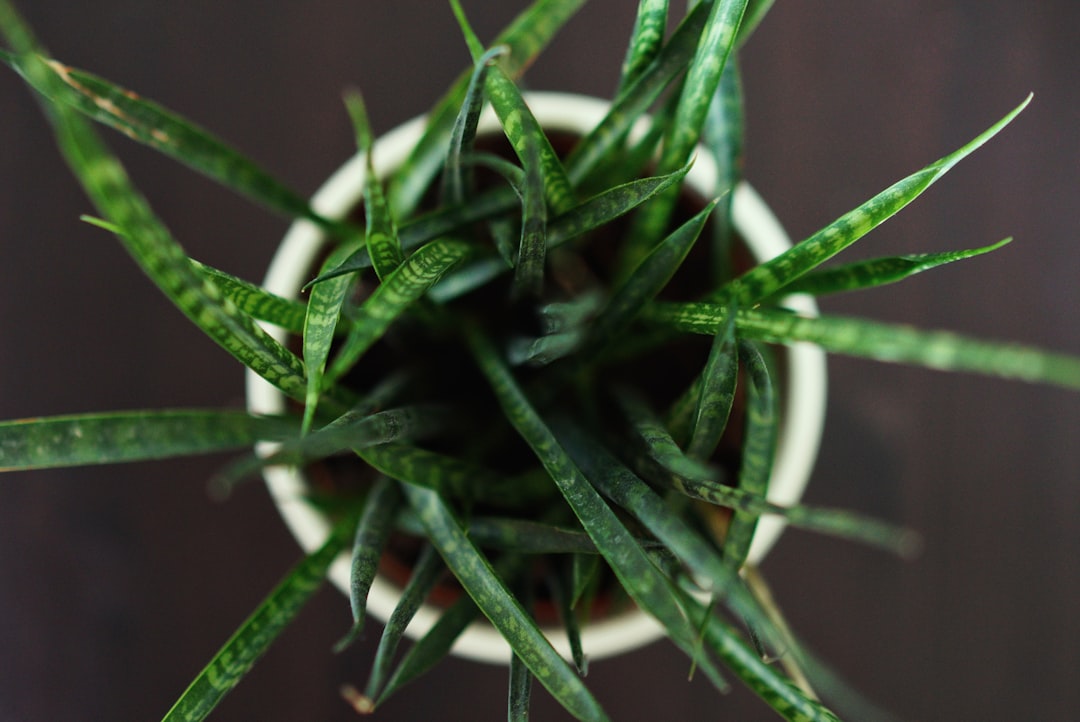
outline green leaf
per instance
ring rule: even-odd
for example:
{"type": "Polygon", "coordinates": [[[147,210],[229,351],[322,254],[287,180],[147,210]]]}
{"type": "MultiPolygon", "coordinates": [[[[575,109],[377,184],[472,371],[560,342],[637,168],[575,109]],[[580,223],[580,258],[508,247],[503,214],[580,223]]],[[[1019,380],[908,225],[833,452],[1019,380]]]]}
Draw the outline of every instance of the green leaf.
{"type": "Polygon", "coordinates": [[[574,194],[562,163],[532,112],[529,108],[517,87],[502,68],[501,64],[496,64],[488,73],[485,80],[485,86],[489,100],[497,115],[507,138],[528,174],[530,165],[534,163],[533,154],[538,155],[544,183],[544,195],[555,214],[563,213],[574,206],[574,194]]]}
{"type": "Polygon", "coordinates": [[[783,293],[806,293],[815,296],[866,289],[898,282],[921,272],[960,260],[966,259],[996,250],[1011,242],[1011,237],[997,243],[976,249],[937,253],[915,254],[893,257],[876,258],[844,265],[836,268],[813,271],[786,285],[783,293]]]}
{"type": "Polygon", "coordinates": [[[365,107],[360,94],[348,94],[345,100],[356,131],[359,152],[365,153],[366,169],[363,193],[366,224],[366,246],[377,276],[381,281],[399,266],[405,259],[398,236],[394,219],[385,197],[380,178],[375,169],[373,159],[372,135],[365,107]]]}
{"type": "MultiPolygon", "coordinates": [[[[661,173],[670,172],[688,162],[701,136],[707,114],[729,56],[735,44],[738,28],[748,0],[715,0],[689,67],[674,117],[665,136],[658,167],[661,173]]],[[[620,262],[623,269],[627,270],[634,268],[664,234],[667,227],[678,196],[677,190],[669,190],[662,194],[637,217],[628,237],[620,262]]]]}
{"type": "Polygon", "coordinates": [[[534,367],[547,365],[554,361],[567,356],[579,349],[587,337],[584,329],[574,329],[569,331],[545,335],[537,338],[522,338],[513,340],[508,347],[507,351],[508,361],[513,365],[527,364],[534,367]]]}
{"type": "Polygon", "coordinates": [[[659,194],[681,182],[690,169],[688,165],[669,174],[635,180],[619,185],[597,194],[567,212],[552,219],[548,224],[547,235],[549,247],[557,247],[595,228],[602,226],[634,209],[659,194]]]}
{"type": "Polygon", "coordinates": [[[280,327],[292,333],[302,334],[307,308],[305,303],[273,294],[259,286],[191,259],[191,263],[198,273],[211,280],[221,291],[224,297],[236,305],[238,310],[254,318],[280,327]]]}
{"type": "Polygon", "coordinates": [[[392,442],[355,450],[364,461],[386,475],[407,483],[422,484],[449,497],[501,505],[528,504],[549,493],[547,489],[535,489],[521,483],[517,480],[470,462],[421,448],[392,442]]]}
{"type": "Polygon", "coordinates": [[[762,699],[782,717],[791,722],[839,722],[838,718],[821,704],[809,698],[796,687],[781,673],[762,660],[755,650],[745,643],[740,634],[732,627],[684,592],[683,598],[686,605],[694,610],[693,615],[708,620],[705,629],[705,640],[707,647],[715,652],[732,672],[752,691],[762,699]]]}
{"type": "Polygon", "coordinates": [[[287,439],[272,453],[264,456],[253,455],[230,465],[215,481],[226,490],[241,478],[266,466],[285,465],[300,465],[348,450],[356,450],[401,440],[422,438],[445,428],[448,420],[446,409],[432,405],[415,405],[390,409],[373,413],[368,409],[353,409],[325,426],[304,436],[287,439]]]}
{"type": "MultiPolygon", "coordinates": [[[[551,220],[547,228],[548,247],[555,247],[609,222],[633,209],[682,179],[689,170],[687,166],[668,175],[638,179],[600,192],[569,211],[551,220]]],[[[501,188],[476,197],[464,206],[432,212],[403,225],[399,232],[404,250],[411,250],[423,244],[451,233],[474,222],[486,219],[511,209],[515,201],[515,193],[512,189],[501,188]]],[[[316,278],[309,286],[340,275],[372,267],[368,252],[364,248],[337,268],[316,278]]]]}
{"type": "MultiPolygon", "coordinates": [[[[259,286],[190,258],[189,262],[196,271],[217,286],[224,297],[236,305],[237,309],[255,319],[275,325],[297,334],[301,334],[306,313],[306,304],[296,300],[283,298],[272,293],[259,286]]],[[[98,217],[84,214],[79,219],[116,235],[127,234],[123,228],[98,217]]]]}
{"type": "Polygon", "coordinates": [[[646,67],[654,60],[663,44],[668,12],[668,0],[640,0],[634,26],[631,33],[631,39],[623,63],[620,81],[620,91],[624,90],[638,78],[646,67]]]}
{"type": "Polygon", "coordinates": [[[548,574],[548,584],[566,634],[571,653],[571,658],[579,674],[583,677],[587,676],[588,668],[588,660],[583,649],[581,637],[581,625],[579,615],[574,608],[575,603],[573,569],[573,557],[564,560],[548,574]]]}
{"type": "MultiPolygon", "coordinates": [[[[701,461],[687,456],[664,424],[654,413],[642,397],[628,389],[619,387],[615,389],[614,397],[620,410],[644,446],[648,456],[659,465],[673,474],[695,478],[714,478],[717,473],[701,461]]],[[[697,404],[687,404],[687,437],[692,424],[692,414],[697,404]]]]}
{"type": "Polygon", "coordinates": [[[396,319],[426,293],[446,272],[469,254],[469,246],[461,242],[449,240],[438,240],[420,248],[383,280],[357,310],[352,329],[327,374],[325,383],[330,384],[341,378],[374,343],[378,341],[396,319]]]}
{"type": "MultiPolygon", "coordinates": [[[[307,305],[303,330],[303,352],[307,378],[302,434],[306,434],[311,429],[323,389],[326,367],[333,343],[337,335],[337,327],[346,295],[354,279],[352,276],[340,276],[311,288],[307,305]]],[[[354,251],[352,245],[344,245],[333,250],[323,265],[323,269],[334,268],[354,251]]]]}
{"type": "MultiPolygon", "coordinates": [[[[741,450],[740,466],[738,474],[738,488],[748,494],[766,497],[774,461],[779,425],[777,404],[767,364],[760,350],[750,343],[741,340],[738,345],[738,354],[748,377],[744,438],[741,450]]],[[[757,525],[758,514],[737,509],[730,522],[723,546],[725,560],[732,569],[739,569],[745,564],[757,525]]]]}
{"type": "Polygon", "coordinates": [[[712,265],[711,272],[716,284],[729,279],[734,275],[731,264],[735,233],[732,218],[733,191],[742,177],[744,137],[743,101],[738,58],[733,55],[729,59],[721,76],[720,83],[707,113],[701,141],[717,165],[717,180],[711,194],[721,198],[713,215],[713,230],[709,257],[712,265]]]}
{"type": "Polygon", "coordinates": [[[394,518],[403,501],[401,489],[395,480],[384,477],[376,482],[368,494],[354,536],[350,568],[349,602],[354,623],[345,637],[335,644],[334,651],[341,652],[358,638],[363,629],[366,613],[367,597],[379,567],[379,561],[393,527],[394,518]]]}
{"type": "MultiPolygon", "coordinates": [[[[640,607],[657,618],[666,628],[671,639],[689,654],[693,654],[695,633],[672,596],[666,581],[623,524],[561,447],[558,440],[535,410],[490,342],[474,328],[468,328],[468,341],[478,365],[488,380],[506,417],[532,449],[623,586],[640,607]]],[[[707,660],[702,660],[703,667],[709,667],[707,660]]]]}
{"type": "MultiPolygon", "coordinates": [[[[469,537],[481,548],[518,552],[524,554],[571,554],[594,555],[598,553],[594,543],[588,535],[581,531],[539,521],[533,521],[519,518],[471,515],[464,524],[469,537]]],[[[423,528],[416,516],[407,512],[399,513],[397,521],[399,530],[416,535],[423,535],[423,528]]],[[[646,540],[642,540],[643,546],[650,543],[646,540]]]]}
{"type": "Polygon", "coordinates": [[[906,558],[914,556],[922,546],[919,535],[913,531],[845,510],[819,508],[799,505],[784,507],[769,502],[763,497],[726,484],[721,472],[685,455],[661,422],[642,399],[619,388],[614,399],[645,447],[647,456],[660,470],[641,471],[656,488],[672,488],[690,497],[716,505],[759,515],[769,514],[782,517],[794,526],[856,541],[881,548],[906,558]]]}
{"type": "Polygon", "coordinates": [[[375,701],[376,706],[383,704],[388,698],[447,658],[454,643],[471,623],[481,617],[480,610],[467,594],[460,599],[443,612],[427,634],[411,647],[397,667],[375,701]]]}
{"type": "Polygon", "coordinates": [[[780,291],[793,281],[857,241],[912,201],[959,162],[1003,129],[1027,106],[1031,99],[1031,95],[1003,118],[963,147],[893,185],[775,258],[757,266],[718,290],[709,300],[735,299],[741,307],[749,307],[763,299],[780,291]]]}
{"type": "MultiPolygon", "coordinates": [[[[174,304],[202,330],[242,363],[293,398],[302,398],[306,385],[303,366],[299,359],[275,341],[223,296],[219,288],[195,271],[183,250],[134,187],[120,163],[106,148],[88,124],[67,104],[54,101],[46,111],[63,154],[77,179],[106,220],[125,231],[117,236],[142,269],[174,304]]],[[[47,97],[62,96],[66,84],[38,54],[39,49],[28,29],[10,6],[5,6],[2,20],[2,28],[17,51],[20,69],[30,84],[42,90],[47,97]]]]}
{"type": "MultiPolygon", "coordinates": [[[[467,71],[455,83],[428,115],[428,127],[407,160],[391,179],[388,195],[395,215],[402,218],[410,214],[416,207],[444,159],[448,141],[472,71],[467,71]]],[[[500,64],[509,77],[516,77],[524,71],[558,31],[576,12],[586,0],[537,0],[516,17],[492,42],[492,46],[507,46],[510,50],[500,64]]]]}
{"type": "Polygon", "coordinates": [[[700,589],[723,601],[740,614],[767,629],[770,622],[742,584],[737,571],[726,565],[713,545],[690,526],[682,516],[672,513],[672,506],[598,443],[584,430],[571,423],[560,422],[555,426],[561,443],[596,488],[622,508],[628,511],[673,554],[678,563],[685,566],[700,589]]]}
{"type": "MultiPolygon", "coordinates": [[[[1025,345],[976,339],[945,331],[916,329],[905,325],[883,323],[836,316],[804,317],[782,310],[759,309],[737,311],[736,326],[741,336],[774,343],[811,342],[830,352],[914,365],[941,370],[970,372],[1080,390],[1080,357],[1053,352],[1025,345]]],[[[711,335],[726,318],[726,309],[723,305],[702,303],[655,303],[643,314],[650,321],[678,331],[711,335]]]]}
{"type": "Polygon", "coordinates": [[[709,4],[699,2],[681,22],[657,56],[630,86],[618,95],[602,121],[580,141],[564,162],[570,181],[576,185],[604,164],[606,160],[622,153],[622,144],[632,125],[647,112],[670,82],[686,68],[693,56],[709,13],[709,4]]]}
{"type": "Polygon", "coordinates": [[[593,323],[589,341],[592,350],[601,350],[630,324],[645,305],[654,298],[668,283],[682,264],[699,235],[715,205],[713,201],[655,246],[621,285],[617,287],[605,308],[593,323]]]}
{"type": "Polygon", "coordinates": [[[424,601],[438,581],[445,567],[435,550],[430,544],[425,544],[418,557],[411,576],[402,592],[399,600],[384,627],[374,659],[365,690],[364,697],[369,701],[370,711],[374,711],[374,702],[381,694],[391,673],[394,656],[409,624],[424,601]]]}
{"type": "MultiPolygon", "coordinates": [[[[484,82],[488,67],[500,56],[509,52],[506,46],[498,46],[483,53],[476,59],[474,70],[469,83],[463,104],[454,124],[443,170],[441,196],[444,204],[457,205],[464,203],[474,188],[474,180],[470,167],[463,165],[462,158],[472,152],[478,123],[484,99],[484,82]]],[[[455,13],[461,7],[454,1],[455,13]]]]}
{"type": "Polygon", "coordinates": [[[194,722],[205,719],[219,702],[240,680],[292,620],[320,586],[330,564],[346,544],[356,525],[356,516],[349,516],[336,524],[324,544],[298,564],[243,623],[195,679],[164,717],[163,722],[194,722]]]}
{"type": "Polygon", "coordinates": [[[202,128],[155,103],[97,76],[50,59],[40,58],[41,62],[0,51],[0,59],[12,66],[37,90],[54,102],[64,103],[96,121],[108,126],[185,164],[212,179],[266,206],[292,217],[306,218],[339,235],[345,232],[344,224],[323,217],[312,209],[303,197],[279,181],[248,158],[202,128]]]}
{"type": "Polygon", "coordinates": [[[734,403],[739,368],[734,317],[717,332],[713,340],[706,366],[691,386],[690,395],[696,400],[687,449],[687,456],[704,461],[712,456],[727,427],[734,403]]]}
{"type": "Polygon", "coordinates": [[[257,441],[281,439],[296,434],[297,423],[283,418],[254,416],[240,411],[186,409],[180,410],[131,411],[36,418],[0,422],[0,471],[20,470],[137,461],[207,453],[247,446],[257,441]]]}
{"type": "Polygon", "coordinates": [[[511,659],[509,667],[508,706],[507,722],[527,722],[529,718],[529,711],[533,676],[528,667],[518,655],[514,654],[511,659]]]}
{"type": "Polygon", "coordinates": [[[510,592],[487,560],[472,543],[449,508],[436,491],[408,484],[404,489],[410,503],[425,525],[429,537],[466,591],[485,615],[504,637],[525,665],[561,705],[578,718],[584,720],[606,720],[607,716],[575,672],[554,649],[528,613],[510,592]]]}

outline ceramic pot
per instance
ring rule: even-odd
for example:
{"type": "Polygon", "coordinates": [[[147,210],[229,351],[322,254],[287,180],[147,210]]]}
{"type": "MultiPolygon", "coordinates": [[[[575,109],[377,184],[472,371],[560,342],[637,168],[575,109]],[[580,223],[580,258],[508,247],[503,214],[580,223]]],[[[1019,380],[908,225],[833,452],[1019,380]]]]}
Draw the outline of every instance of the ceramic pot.
{"type": "MultiPolygon", "coordinates": [[[[789,346],[782,385],[783,419],[768,500],[785,506],[800,501],[818,450],[824,420],[826,379],[824,352],[807,344],[789,346]]],[[[309,551],[321,545],[331,528],[326,517],[305,501],[306,485],[302,470],[270,466],[263,474],[276,506],[301,547],[309,551]]],[[[297,297],[327,239],[316,225],[300,219],[289,229],[271,263],[264,284],[269,291],[288,297],[297,297]]],[[[737,232],[758,262],[770,258],[790,247],[791,241],[772,212],[750,185],[743,183],[734,191],[733,220],[737,232]]],[[[634,608],[589,625],[583,630],[582,645],[592,660],[628,652],[663,636],[662,628],[650,617],[634,608]]],[[[529,93],[526,100],[542,125],[549,130],[581,134],[592,128],[605,114],[608,102],[588,97],[555,93],[529,93]]],[[[331,218],[343,218],[361,202],[367,161],[358,154],[341,167],[314,196],[311,203],[317,211],[331,218]]],[[[457,640],[452,653],[480,662],[509,663],[509,647],[493,627],[477,621],[457,640]]],[[[391,169],[401,164],[424,129],[424,118],[416,118],[381,137],[374,146],[374,160],[379,168],[391,169]]],[[[249,370],[247,377],[248,408],[255,413],[282,414],[287,402],[281,393],[249,370]]],[[[369,593],[368,613],[383,622],[395,607],[399,590],[393,583],[377,577],[369,593]]],[[[766,516],[760,521],[749,555],[749,562],[759,564],[782,533],[783,520],[766,516]]],[[[707,152],[701,152],[687,178],[688,185],[706,198],[711,194],[717,171],[707,152]]],[[[440,610],[425,605],[418,613],[406,632],[413,638],[421,637],[438,619],[440,610]]],[[[328,573],[333,583],[348,595],[349,562],[347,553],[336,560],[328,573]]],[[[571,654],[561,630],[552,630],[548,637],[564,657],[571,654]]],[[[790,301],[799,310],[813,315],[817,310],[811,298],[798,296],[790,301]]],[[[491,112],[482,117],[479,132],[500,132],[491,112]]],[[[283,342],[285,334],[281,329],[268,326],[267,331],[283,342]]]]}

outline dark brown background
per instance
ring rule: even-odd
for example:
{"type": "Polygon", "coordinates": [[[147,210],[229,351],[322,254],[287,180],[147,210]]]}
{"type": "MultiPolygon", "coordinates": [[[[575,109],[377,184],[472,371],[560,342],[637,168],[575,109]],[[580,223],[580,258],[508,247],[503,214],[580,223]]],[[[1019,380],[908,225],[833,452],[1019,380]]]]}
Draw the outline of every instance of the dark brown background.
{"type": "MultiPolygon", "coordinates": [[[[1034,91],[1037,99],[1020,120],[853,252],[871,254],[973,247],[1015,234],[1017,242],[997,254],[920,277],[900,287],[829,303],[827,308],[1032,342],[1080,353],[1080,264],[1075,201],[1080,186],[1080,87],[1077,83],[1080,5],[1073,0],[932,0],[898,3],[780,2],[743,55],[750,124],[748,174],[799,238],[903,175],[957,147],[1034,91]]],[[[808,497],[897,519],[924,531],[928,551],[914,564],[801,533],[788,534],[765,567],[798,630],[857,685],[905,718],[924,720],[1070,720],[1080,714],[1080,560],[1080,397],[1040,388],[835,359],[826,440],[808,497]]],[[[298,554],[261,489],[251,486],[223,506],[207,500],[204,481],[218,459],[20,474],[0,479],[0,721],[159,719],[177,694],[298,554]]],[[[422,112],[468,59],[445,4],[436,0],[271,2],[267,1],[32,0],[21,5],[57,57],[138,89],[219,132],[307,193],[353,149],[340,91],[351,84],[364,90],[378,131],[422,112]]],[[[34,104],[13,74],[2,72],[0,93],[0,417],[150,406],[241,404],[241,370],[157,296],[110,237],[77,221],[88,206],[59,160],[34,104]]],[[[352,720],[335,691],[342,681],[363,682],[375,635],[341,658],[328,651],[349,620],[337,593],[324,591],[217,713],[224,720],[352,720]]],[[[258,279],[286,223],[117,136],[111,136],[156,207],[195,256],[244,276],[258,279]]],[[[702,679],[686,684],[687,662],[663,643],[619,660],[594,664],[589,679],[616,719],[755,720],[771,717],[743,690],[719,700],[702,679]]],[[[529,77],[533,86],[606,94],[613,86],[635,3],[593,0],[529,77]]],[[[455,661],[383,709],[377,720],[493,720],[505,717],[503,671],[455,661]]],[[[485,39],[524,3],[466,1],[485,39]]],[[[535,720],[562,719],[547,697],[536,692],[535,720]]]]}

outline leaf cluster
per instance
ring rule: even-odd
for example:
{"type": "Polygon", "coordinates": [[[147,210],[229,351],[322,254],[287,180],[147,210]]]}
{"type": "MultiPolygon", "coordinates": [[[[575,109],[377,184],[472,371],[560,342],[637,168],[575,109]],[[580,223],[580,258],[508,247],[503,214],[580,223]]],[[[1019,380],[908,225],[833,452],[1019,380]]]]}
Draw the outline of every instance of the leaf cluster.
{"type": "Polygon", "coordinates": [[[67,162],[101,216],[90,220],[113,234],[177,308],[246,367],[291,399],[290,413],[272,419],[230,410],[169,409],[0,422],[0,468],[6,470],[127,461],[233,449],[273,440],[274,452],[243,456],[220,472],[214,488],[223,492],[266,465],[302,466],[344,457],[356,479],[310,495],[336,522],[327,542],[292,570],[210,662],[165,719],[203,719],[310,598],[336,554],[352,550],[351,622],[338,647],[345,648],[364,628],[368,592],[383,555],[397,553],[403,536],[419,540],[411,577],[383,631],[373,671],[363,691],[349,686],[343,694],[358,710],[369,712],[440,660],[471,621],[484,616],[511,647],[508,717],[525,720],[534,679],[578,719],[607,719],[583,679],[587,658],[580,631],[598,594],[621,598],[654,617],[695,669],[722,691],[733,674],[787,720],[834,720],[817,691],[844,703],[846,690],[789,632],[746,561],[758,520],[772,514],[794,526],[853,539],[906,555],[916,547],[912,532],[845,511],[773,504],[768,493],[782,414],[777,357],[786,343],[811,342],[833,352],[1080,388],[1080,359],[1050,352],[857,319],[805,315],[789,306],[790,293],[821,295],[871,288],[1003,246],[821,266],[920,195],[943,174],[1011,122],[1028,100],[963,147],[890,186],[774,259],[742,265],[730,205],[741,169],[742,123],[737,54],[772,3],[761,0],[702,0],[675,20],[666,0],[641,0],[618,88],[602,121],[579,138],[550,133],[534,115],[517,79],[583,0],[537,0],[488,45],[476,37],[458,0],[450,2],[474,62],[436,105],[409,158],[397,168],[380,169],[363,100],[349,95],[346,103],[366,165],[362,203],[350,217],[330,218],[209,132],[124,88],[51,59],[7,0],[0,0],[0,27],[10,48],[0,56],[37,91],[67,162]],[[288,299],[191,258],[156,215],[93,129],[93,121],[117,129],[276,211],[317,224],[328,239],[302,300],[288,299]],[[450,577],[464,592],[422,639],[399,655],[404,629],[434,587],[450,577]],[[709,153],[720,170],[711,199],[686,212],[684,180],[696,154],[709,153]],[[535,616],[544,602],[556,608],[573,652],[568,661],[555,650],[535,616]],[[479,117],[490,105],[502,134],[479,134],[479,117]],[[296,342],[281,343],[263,329],[268,325],[287,331],[296,342]]]}

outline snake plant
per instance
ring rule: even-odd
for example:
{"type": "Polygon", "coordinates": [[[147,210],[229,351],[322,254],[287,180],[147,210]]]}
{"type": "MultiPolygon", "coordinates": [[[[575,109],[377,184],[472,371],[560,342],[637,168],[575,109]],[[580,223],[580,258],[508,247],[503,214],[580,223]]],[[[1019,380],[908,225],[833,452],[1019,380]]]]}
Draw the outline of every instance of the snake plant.
{"type": "MultiPolygon", "coordinates": [[[[357,478],[309,496],[335,523],[324,544],[294,566],[165,713],[166,720],[203,720],[301,610],[340,553],[352,554],[352,579],[340,650],[364,629],[367,594],[382,559],[402,537],[419,540],[399,606],[386,624],[370,681],[344,695],[359,710],[369,712],[440,660],[468,623],[486,617],[511,647],[508,718],[525,719],[534,679],[576,719],[608,718],[584,681],[580,630],[594,598],[613,594],[653,616],[695,669],[723,690],[732,674],[788,720],[831,720],[853,695],[785,627],[745,561],[759,518],[774,514],[792,525],[911,553],[914,538],[907,530],[840,510],[775,505],[766,499],[780,421],[776,373],[784,345],[807,341],[831,352],[1080,389],[1080,359],[1048,351],[853,318],[803,315],[786,305],[790,293],[820,295],[873,288],[1002,246],[824,264],[898,211],[1019,115],[1028,99],[962,147],[898,181],[772,260],[748,267],[736,261],[738,241],[731,224],[731,191],[740,179],[741,117],[737,54],[772,3],[767,0],[701,0],[678,18],[665,0],[641,0],[611,108],[594,130],[570,142],[546,135],[519,88],[520,75],[584,0],[536,0],[488,45],[475,35],[458,0],[450,0],[473,62],[431,111],[425,131],[404,163],[380,176],[370,163],[361,206],[350,218],[326,218],[295,192],[196,124],[103,78],[52,59],[8,0],[0,0],[1,57],[36,93],[71,171],[98,210],[86,219],[114,236],[173,304],[229,354],[292,400],[287,414],[263,417],[232,408],[118,411],[0,422],[0,469],[14,470],[163,458],[276,443],[270,454],[243,453],[214,480],[221,490],[269,465],[305,466],[345,456],[357,478]],[[286,298],[189,257],[99,138],[94,122],[119,130],[279,213],[316,223],[335,243],[309,274],[306,301],[286,298]],[[433,587],[450,579],[464,592],[423,639],[402,653],[402,630],[433,587]],[[687,212],[681,203],[687,170],[701,152],[715,157],[720,171],[714,198],[687,212]],[[574,653],[564,660],[535,621],[538,596],[557,607],[574,653]],[[477,118],[486,104],[495,109],[503,138],[478,137],[477,118]],[[287,329],[295,343],[279,343],[262,325],[287,329]]],[[[354,95],[347,102],[361,152],[373,146],[364,103],[354,95]]]]}

